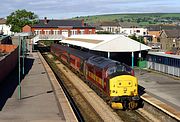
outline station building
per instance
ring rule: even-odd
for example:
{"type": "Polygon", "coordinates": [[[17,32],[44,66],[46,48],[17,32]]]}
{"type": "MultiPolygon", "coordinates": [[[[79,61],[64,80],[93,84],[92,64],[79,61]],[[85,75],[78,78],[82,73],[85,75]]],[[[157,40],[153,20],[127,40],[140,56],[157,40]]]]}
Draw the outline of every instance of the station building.
{"type": "Polygon", "coordinates": [[[47,19],[45,16],[44,20],[38,20],[40,21],[36,24],[32,26],[27,25],[22,28],[22,32],[31,32],[37,35],[61,35],[65,37],[68,37],[72,35],[83,34],[95,34],[95,27],[89,26],[83,22],[85,21],[83,20],[61,20],[47,19]]]}

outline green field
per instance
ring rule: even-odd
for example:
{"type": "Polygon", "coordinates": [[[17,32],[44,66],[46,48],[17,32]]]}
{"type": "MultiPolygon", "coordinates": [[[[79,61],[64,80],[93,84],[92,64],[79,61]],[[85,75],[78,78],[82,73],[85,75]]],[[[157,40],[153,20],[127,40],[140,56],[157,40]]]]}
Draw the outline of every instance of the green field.
{"type": "Polygon", "coordinates": [[[112,14],[102,15],[86,16],[75,17],[72,19],[84,19],[86,23],[92,24],[95,23],[99,23],[104,21],[108,21],[123,22],[133,22],[137,23],[141,26],[145,26],[151,24],[170,23],[169,24],[176,22],[180,22],[180,13],[144,13],[140,14],[112,14]]]}

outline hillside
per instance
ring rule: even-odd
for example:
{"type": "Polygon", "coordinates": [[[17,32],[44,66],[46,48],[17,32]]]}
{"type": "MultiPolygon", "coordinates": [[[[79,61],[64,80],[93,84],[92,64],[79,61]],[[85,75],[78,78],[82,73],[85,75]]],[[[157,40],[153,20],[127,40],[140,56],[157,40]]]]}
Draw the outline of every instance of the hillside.
{"type": "Polygon", "coordinates": [[[138,14],[110,14],[102,15],[86,16],[75,17],[72,19],[84,19],[86,23],[90,23],[90,24],[94,23],[98,23],[104,21],[114,21],[119,22],[117,21],[122,22],[126,21],[129,22],[133,22],[137,23],[141,26],[145,26],[151,24],[155,24],[166,23],[170,24],[175,23],[180,23],[180,13],[142,13],[138,14]]]}

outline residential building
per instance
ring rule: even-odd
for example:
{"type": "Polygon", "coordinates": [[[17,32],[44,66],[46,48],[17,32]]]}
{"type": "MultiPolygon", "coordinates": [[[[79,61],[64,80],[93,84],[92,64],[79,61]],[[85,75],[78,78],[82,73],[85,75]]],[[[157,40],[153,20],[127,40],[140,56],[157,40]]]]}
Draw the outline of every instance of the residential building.
{"type": "Polygon", "coordinates": [[[36,24],[32,26],[27,25],[22,28],[22,31],[25,32],[31,32],[37,35],[41,34],[46,35],[62,35],[66,37],[69,37],[70,35],[85,34],[95,34],[95,27],[92,27],[84,24],[84,20],[53,20],[47,19],[45,16],[44,20],[38,20],[40,21],[36,24]]]}
{"type": "Polygon", "coordinates": [[[2,18],[0,18],[0,34],[7,35],[12,35],[13,33],[12,31],[11,33],[11,29],[10,31],[11,27],[11,26],[6,25],[6,19],[2,18]]]}
{"type": "Polygon", "coordinates": [[[121,27],[118,22],[102,22],[100,25],[101,28],[105,31],[111,32],[111,33],[115,34],[119,34],[121,29],[121,27]]]}
{"type": "Polygon", "coordinates": [[[148,40],[149,42],[156,43],[160,42],[160,37],[161,31],[157,31],[159,30],[155,31],[149,31],[148,30],[147,35],[152,37],[151,40],[148,40]]]}
{"type": "MultiPolygon", "coordinates": [[[[148,33],[146,37],[145,35],[145,40],[147,43],[147,45],[155,49],[159,49],[162,48],[162,45],[160,41],[160,36],[162,32],[162,30],[176,30],[180,27],[178,25],[172,24],[160,24],[158,25],[150,25],[147,27],[148,31],[147,33],[148,33]]],[[[165,49],[164,45],[163,48],[164,49],[165,49]]]]}
{"type": "Polygon", "coordinates": [[[162,49],[166,51],[172,51],[170,50],[177,48],[175,49],[179,49],[180,47],[180,30],[179,29],[177,30],[163,30],[161,34],[160,35],[160,41],[162,45],[162,49]]]}
{"type": "Polygon", "coordinates": [[[112,32],[110,33],[117,34],[123,34],[128,36],[133,35],[139,36],[143,36],[147,34],[147,29],[138,27],[139,26],[135,23],[125,22],[102,22],[100,25],[101,28],[105,31],[112,32]]]}
{"type": "Polygon", "coordinates": [[[156,43],[160,42],[159,37],[162,32],[162,30],[177,30],[179,27],[180,29],[180,27],[174,24],[160,24],[158,25],[150,25],[147,27],[148,31],[147,34],[148,32],[148,36],[152,36],[152,40],[151,41],[152,43],[156,43]]]}
{"type": "Polygon", "coordinates": [[[129,27],[125,28],[126,27],[122,28],[120,32],[124,34],[127,34],[127,36],[134,35],[139,36],[143,36],[147,35],[147,29],[146,28],[132,27],[127,28],[129,27]]]}

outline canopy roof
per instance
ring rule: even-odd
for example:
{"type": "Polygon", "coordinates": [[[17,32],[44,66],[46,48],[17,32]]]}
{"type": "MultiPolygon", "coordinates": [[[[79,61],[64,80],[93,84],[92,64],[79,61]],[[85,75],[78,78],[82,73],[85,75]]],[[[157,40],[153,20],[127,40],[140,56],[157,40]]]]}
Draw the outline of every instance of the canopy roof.
{"type": "Polygon", "coordinates": [[[142,50],[146,50],[151,49],[151,48],[145,45],[134,40],[124,36],[125,35],[120,35],[102,34],[87,34],[83,35],[73,35],[60,42],[65,43],[82,47],[92,50],[108,52],[133,52],[142,50]]]}

